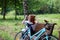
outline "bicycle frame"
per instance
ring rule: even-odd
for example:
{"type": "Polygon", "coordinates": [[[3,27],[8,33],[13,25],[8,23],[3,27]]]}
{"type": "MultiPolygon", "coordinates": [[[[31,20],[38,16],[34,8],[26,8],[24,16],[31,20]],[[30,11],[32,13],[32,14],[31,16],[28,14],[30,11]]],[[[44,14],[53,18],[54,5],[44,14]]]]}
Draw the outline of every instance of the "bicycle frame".
{"type": "MultiPolygon", "coordinates": [[[[27,34],[27,36],[29,31],[30,34],[30,40],[33,40],[31,39],[35,36],[37,37],[33,39],[36,40],[38,40],[44,32],[46,32],[46,29],[44,28],[38,31],[38,32],[31,36],[31,33],[29,28],[25,33],[24,36],[27,34]]],[[[48,37],[47,32],[46,34],[46,38],[45,36],[46,40],[48,40],[48,37]]]]}

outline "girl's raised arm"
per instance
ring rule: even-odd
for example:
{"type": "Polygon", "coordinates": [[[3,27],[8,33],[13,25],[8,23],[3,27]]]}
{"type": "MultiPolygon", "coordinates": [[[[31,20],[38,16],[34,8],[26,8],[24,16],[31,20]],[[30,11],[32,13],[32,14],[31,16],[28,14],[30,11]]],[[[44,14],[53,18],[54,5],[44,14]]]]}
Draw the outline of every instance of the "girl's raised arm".
{"type": "Polygon", "coordinates": [[[22,24],[25,24],[25,21],[28,21],[28,16],[27,14],[22,22],[22,24]]]}

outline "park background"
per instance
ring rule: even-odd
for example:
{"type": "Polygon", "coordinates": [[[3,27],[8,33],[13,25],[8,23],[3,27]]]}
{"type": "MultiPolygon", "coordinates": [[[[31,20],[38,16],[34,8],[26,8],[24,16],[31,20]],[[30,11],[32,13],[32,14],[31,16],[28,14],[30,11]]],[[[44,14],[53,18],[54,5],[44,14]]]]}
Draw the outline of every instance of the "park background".
{"type": "Polygon", "coordinates": [[[48,20],[50,23],[57,23],[57,24],[54,28],[53,35],[56,35],[54,36],[59,37],[59,31],[58,33],[60,26],[60,0],[0,0],[0,39],[10,40],[14,40],[14,38],[16,34],[17,33],[22,30],[20,29],[26,27],[21,23],[24,18],[25,15],[31,14],[35,14],[36,16],[37,21],[41,22],[39,23],[44,23],[44,19],[48,20]]]}

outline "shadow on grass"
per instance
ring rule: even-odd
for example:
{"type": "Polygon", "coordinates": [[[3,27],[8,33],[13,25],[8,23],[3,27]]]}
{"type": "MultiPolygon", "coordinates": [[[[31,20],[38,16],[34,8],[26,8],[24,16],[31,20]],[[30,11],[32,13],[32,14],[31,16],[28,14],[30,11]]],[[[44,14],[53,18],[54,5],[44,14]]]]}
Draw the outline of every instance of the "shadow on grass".
{"type": "Polygon", "coordinates": [[[15,21],[13,20],[18,21],[22,21],[24,19],[13,19],[9,18],[11,19],[0,19],[0,21],[15,21]]]}

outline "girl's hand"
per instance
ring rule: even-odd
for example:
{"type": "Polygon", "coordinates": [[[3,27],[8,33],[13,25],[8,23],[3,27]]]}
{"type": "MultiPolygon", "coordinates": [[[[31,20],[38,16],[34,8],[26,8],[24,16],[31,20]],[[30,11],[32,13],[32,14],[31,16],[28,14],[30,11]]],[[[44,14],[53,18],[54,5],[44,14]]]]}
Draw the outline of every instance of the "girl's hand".
{"type": "Polygon", "coordinates": [[[25,15],[25,19],[27,16],[29,15],[25,15]]]}
{"type": "Polygon", "coordinates": [[[28,19],[28,15],[26,15],[25,17],[26,21],[28,19]]]}

